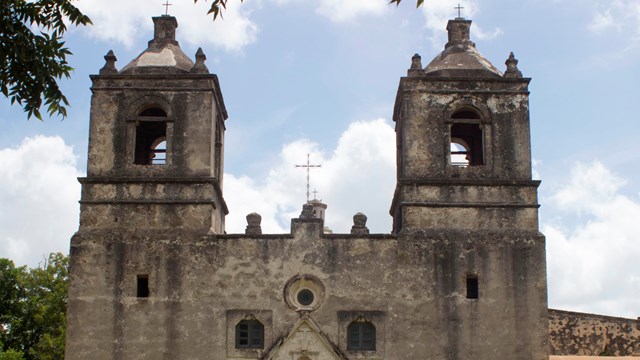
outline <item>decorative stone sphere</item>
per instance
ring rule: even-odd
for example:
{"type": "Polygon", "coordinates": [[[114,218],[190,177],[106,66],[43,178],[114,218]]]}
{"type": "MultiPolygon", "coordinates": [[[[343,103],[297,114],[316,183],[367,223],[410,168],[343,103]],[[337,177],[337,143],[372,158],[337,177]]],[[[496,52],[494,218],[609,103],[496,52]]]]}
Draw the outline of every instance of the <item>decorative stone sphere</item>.
{"type": "Polygon", "coordinates": [[[260,226],[261,222],[261,215],[255,212],[248,214],[246,217],[247,222],[249,226],[260,226]]]}
{"type": "Polygon", "coordinates": [[[365,227],[367,219],[367,216],[364,214],[360,212],[358,212],[353,216],[353,220],[354,226],[359,227],[365,227]]]}

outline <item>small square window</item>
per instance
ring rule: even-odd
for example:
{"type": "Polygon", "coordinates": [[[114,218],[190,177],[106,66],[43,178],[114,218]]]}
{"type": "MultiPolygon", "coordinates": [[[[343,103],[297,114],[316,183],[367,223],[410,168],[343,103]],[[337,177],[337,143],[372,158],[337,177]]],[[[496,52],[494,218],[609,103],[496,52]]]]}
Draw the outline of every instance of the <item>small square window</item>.
{"type": "Polygon", "coordinates": [[[375,351],[376,347],[376,328],[370,323],[365,321],[361,322],[354,321],[348,326],[347,333],[347,349],[350,350],[371,351],[375,351]]]}
{"type": "Polygon", "coordinates": [[[272,312],[269,310],[245,309],[226,310],[226,357],[223,358],[247,358],[256,359],[263,354],[265,348],[273,344],[272,323],[272,312]]]}
{"type": "Polygon", "coordinates": [[[339,339],[338,347],[348,354],[350,354],[349,358],[368,358],[385,359],[385,313],[380,311],[355,311],[338,311],[339,339]]]}
{"type": "Polygon", "coordinates": [[[137,278],[137,289],[136,293],[138,298],[145,298],[149,297],[150,292],[149,289],[149,284],[148,275],[138,275],[137,278]]]}
{"type": "Polygon", "coordinates": [[[263,324],[256,320],[241,320],[236,326],[236,338],[235,345],[237,349],[262,349],[264,346],[264,328],[263,324]]]}
{"type": "Polygon", "coordinates": [[[479,291],[478,278],[477,276],[469,275],[468,275],[466,279],[467,294],[466,295],[467,299],[478,299],[479,295],[479,291]]]}

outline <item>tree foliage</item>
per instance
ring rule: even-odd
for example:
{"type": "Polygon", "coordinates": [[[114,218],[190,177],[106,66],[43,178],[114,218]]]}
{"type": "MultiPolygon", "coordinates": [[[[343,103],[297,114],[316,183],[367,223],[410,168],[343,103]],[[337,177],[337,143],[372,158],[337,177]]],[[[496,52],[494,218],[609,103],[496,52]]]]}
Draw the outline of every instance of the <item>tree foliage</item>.
{"type": "Polygon", "coordinates": [[[0,360],[33,360],[38,359],[47,360],[60,359],[64,358],[64,343],[66,324],[67,287],[69,258],[59,253],[49,255],[48,259],[38,267],[31,269],[24,267],[16,267],[12,261],[7,259],[0,259],[0,360]]]}
{"type": "MultiPolygon", "coordinates": [[[[213,0],[207,14],[213,14],[213,20],[217,19],[219,15],[222,19],[222,10],[226,10],[226,7],[228,0],[213,0]]],[[[194,3],[197,3],[198,0],[194,0],[194,3]]],[[[244,0],[240,0],[241,3],[244,0]]]]}
{"type": "Polygon", "coordinates": [[[0,360],[24,360],[24,357],[22,353],[11,349],[7,351],[0,351],[0,360]]]}
{"type": "MultiPolygon", "coordinates": [[[[419,7],[423,5],[424,1],[425,0],[416,0],[417,2],[417,6],[415,7],[419,7]]],[[[402,0],[390,0],[390,4],[396,3],[394,4],[399,5],[401,1],[402,0]]]]}
{"type": "Polygon", "coordinates": [[[71,4],[71,0],[2,0],[0,7],[0,92],[13,103],[21,104],[29,119],[32,115],[41,120],[40,108],[46,105],[49,115],[58,114],[65,118],[68,101],[59,88],[58,80],[64,77],[68,78],[73,68],[67,63],[67,56],[72,54],[66,46],[63,37],[67,29],[65,22],[75,26],[91,24],[91,20],[71,4]]]}
{"type": "MultiPolygon", "coordinates": [[[[207,14],[213,14],[214,21],[219,15],[222,19],[222,11],[226,9],[226,7],[228,0],[213,0],[207,14]]],[[[390,0],[390,4],[394,4],[399,5],[402,0],[390,0]]],[[[417,7],[423,6],[424,0],[417,0],[417,7]]],[[[198,0],[194,0],[195,4],[198,0]]],[[[244,0],[240,0],[241,3],[244,0]]],[[[374,0],[369,0],[372,1],[374,0]]]]}

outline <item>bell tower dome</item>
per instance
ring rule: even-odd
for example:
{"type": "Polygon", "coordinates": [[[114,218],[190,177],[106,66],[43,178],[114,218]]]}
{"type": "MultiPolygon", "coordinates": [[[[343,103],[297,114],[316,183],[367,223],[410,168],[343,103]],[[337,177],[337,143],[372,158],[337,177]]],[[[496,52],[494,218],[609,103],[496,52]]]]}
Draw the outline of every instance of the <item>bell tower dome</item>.
{"type": "Polygon", "coordinates": [[[153,17],[155,29],[154,37],[143,52],[119,71],[115,66],[116,56],[110,51],[105,57],[106,63],[97,76],[92,74],[92,95],[90,119],[90,134],[87,176],[81,179],[82,189],[80,232],[84,229],[179,229],[186,232],[205,233],[224,233],[224,219],[228,211],[222,194],[224,134],[227,115],[217,76],[209,72],[204,62],[206,57],[200,48],[196,54],[195,64],[181,49],[175,38],[177,22],[173,16],[153,17]]]}

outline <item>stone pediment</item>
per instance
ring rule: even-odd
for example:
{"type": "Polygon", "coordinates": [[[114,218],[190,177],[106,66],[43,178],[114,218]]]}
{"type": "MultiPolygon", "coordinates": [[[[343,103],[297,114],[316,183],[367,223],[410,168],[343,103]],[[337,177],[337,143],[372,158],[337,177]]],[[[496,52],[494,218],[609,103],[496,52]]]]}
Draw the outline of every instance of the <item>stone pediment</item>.
{"type": "Polygon", "coordinates": [[[289,334],[276,343],[262,359],[265,360],[348,360],[345,356],[341,354],[337,347],[333,344],[311,319],[305,316],[298,321],[293,327],[289,334]]]}

